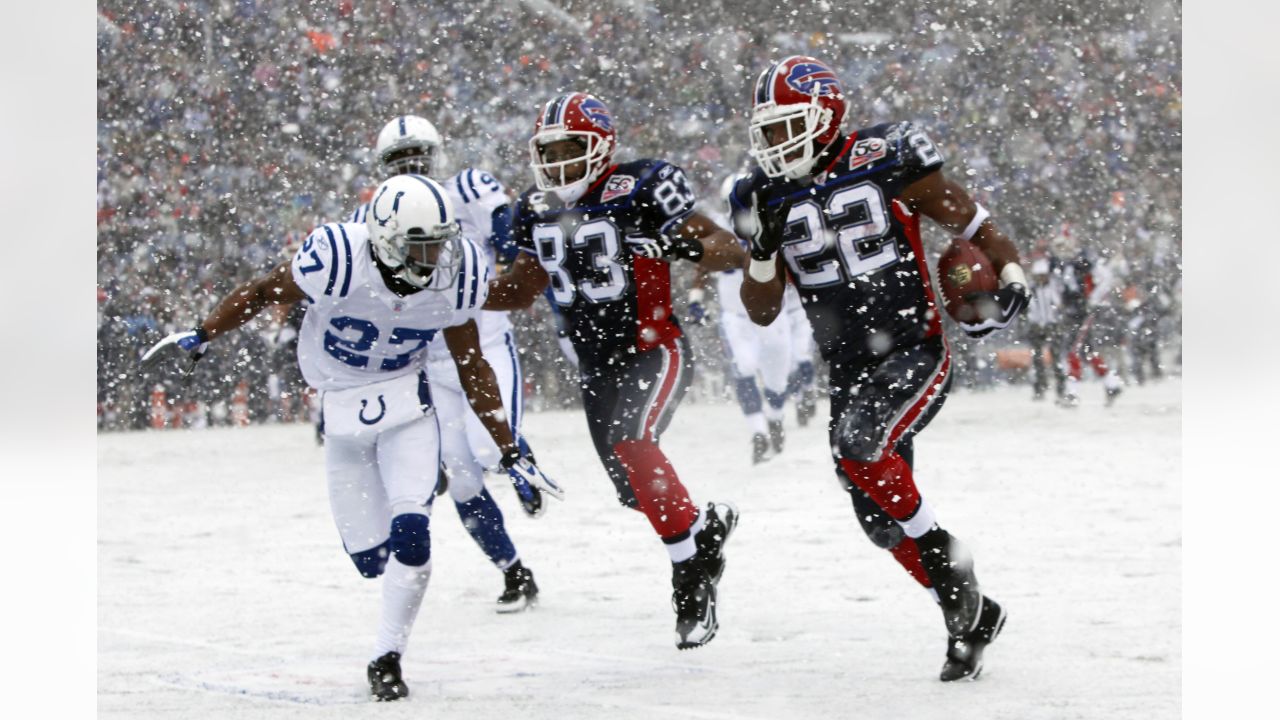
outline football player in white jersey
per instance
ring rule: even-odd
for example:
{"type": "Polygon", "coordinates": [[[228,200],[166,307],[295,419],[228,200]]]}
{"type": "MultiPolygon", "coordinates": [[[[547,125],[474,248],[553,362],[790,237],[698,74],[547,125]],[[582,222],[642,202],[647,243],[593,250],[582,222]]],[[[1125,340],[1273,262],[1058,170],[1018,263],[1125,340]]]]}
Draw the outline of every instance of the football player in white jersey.
{"type": "Polygon", "coordinates": [[[366,224],[326,224],[312,232],[291,259],[231,292],[198,327],[166,337],[143,356],[144,368],[186,353],[194,363],[217,337],[240,326],[271,304],[308,303],[298,343],[298,361],[307,383],[322,393],[327,474],[331,508],[345,549],[365,578],[383,577],[381,622],[367,675],[375,700],[396,700],[408,694],[399,663],[431,573],[429,518],[441,461],[439,410],[433,401],[427,346],[439,332],[456,366],[458,382],[493,442],[501,451],[501,464],[517,483],[561,499],[563,493],[537,467],[527,445],[517,442],[502,403],[503,391],[482,353],[476,320],[487,294],[488,268],[477,245],[463,237],[446,193],[438,183],[418,175],[399,175],[386,180],[376,191],[366,224]]]}
{"type": "MultiPolygon", "coordinates": [[[[438,340],[427,345],[434,402],[440,410],[442,459],[447,472],[447,488],[465,528],[494,565],[504,574],[504,589],[497,602],[498,613],[518,612],[536,603],[538,589],[532,571],[524,565],[506,529],[503,514],[483,483],[486,470],[499,470],[501,454],[478,417],[468,407],[447,346],[438,340]]],[[[488,272],[495,276],[497,261],[510,261],[517,250],[510,238],[509,199],[501,183],[492,174],[469,167],[441,183],[455,210],[463,236],[479,245],[488,272]]],[[[379,133],[375,152],[385,176],[409,173],[431,177],[441,169],[442,138],[432,123],[419,116],[400,116],[387,123],[379,133]]],[[[523,379],[508,312],[482,311],[476,318],[482,352],[497,378],[513,435],[521,442],[520,428],[523,417],[523,379]]],[[[521,506],[530,516],[540,515],[545,508],[536,487],[529,496],[521,497],[521,506]]],[[[352,213],[352,222],[363,222],[370,206],[363,204],[352,213]]]]}
{"type": "MultiPolygon", "coordinates": [[[[771,446],[774,454],[782,452],[785,439],[783,412],[793,368],[792,351],[792,329],[790,313],[784,313],[769,326],[758,326],[750,320],[739,297],[743,272],[740,268],[715,273],[717,294],[721,312],[719,326],[720,335],[733,369],[736,396],[752,434],[752,463],[757,464],[768,459],[771,446]],[[760,387],[760,380],[764,387],[763,399],[760,387]]],[[[695,316],[700,316],[707,271],[698,266],[695,270],[694,286],[689,295],[690,312],[695,316]]],[[[732,227],[727,214],[708,210],[708,215],[721,227],[732,227]]],[[[730,176],[722,183],[721,191],[724,207],[728,206],[728,193],[738,176],[730,176]]],[[[798,296],[794,298],[794,308],[801,309],[798,296]]]]}

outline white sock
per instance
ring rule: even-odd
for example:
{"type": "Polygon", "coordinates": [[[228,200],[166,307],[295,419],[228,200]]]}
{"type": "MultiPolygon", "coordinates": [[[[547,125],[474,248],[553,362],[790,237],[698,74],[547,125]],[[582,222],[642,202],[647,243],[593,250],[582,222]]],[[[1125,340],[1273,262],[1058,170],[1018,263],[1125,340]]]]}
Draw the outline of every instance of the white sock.
{"type": "Polygon", "coordinates": [[[762,412],[756,412],[746,416],[747,422],[752,433],[757,434],[767,435],[768,431],[767,425],[764,416],[762,412]]]}
{"type": "Polygon", "coordinates": [[[389,558],[382,580],[382,610],[373,659],[378,658],[393,650],[403,655],[431,575],[431,562],[418,566],[406,566],[393,556],[389,558]]]}
{"type": "Polygon", "coordinates": [[[694,557],[697,552],[695,536],[705,527],[705,510],[700,510],[697,517],[689,530],[688,537],[678,543],[666,544],[665,546],[673,563],[679,563],[694,557]]]}

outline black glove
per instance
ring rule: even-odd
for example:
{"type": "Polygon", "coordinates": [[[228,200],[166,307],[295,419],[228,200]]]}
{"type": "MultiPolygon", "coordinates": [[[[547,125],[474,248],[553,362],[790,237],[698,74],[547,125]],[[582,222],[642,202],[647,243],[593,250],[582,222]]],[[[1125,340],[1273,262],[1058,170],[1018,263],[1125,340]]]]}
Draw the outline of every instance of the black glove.
{"type": "Polygon", "coordinates": [[[1029,299],[1028,291],[1022,284],[1014,282],[994,292],[971,293],[964,298],[975,310],[977,319],[971,323],[960,322],[960,327],[971,337],[980,338],[995,330],[1007,327],[1027,306],[1029,299]]]}
{"type": "Polygon", "coordinates": [[[763,199],[758,190],[752,193],[751,202],[751,214],[754,220],[753,227],[749,228],[750,253],[753,260],[766,261],[772,259],[781,246],[787,218],[793,203],[790,197],[785,198],[776,209],[771,210],[762,204],[763,199]]]}
{"type": "Polygon", "coordinates": [[[191,368],[206,353],[209,343],[207,335],[201,326],[190,330],[171,334],[152,346],[142,357],[140,363],[143,371],[150,371],[162,362],[171,358],[180,357],[185,354],[191,361],[191,368]]]}
{"type": "Polygon", "coordinates": [[[635,255],[653,259],[666,258],[683,258],[697,263],[702,257],[704,249],[700,239],[679,237],[673,238],[660,234],[658,238],[638,237],[627,237],[625,241],[627,245],[635,255]]]}

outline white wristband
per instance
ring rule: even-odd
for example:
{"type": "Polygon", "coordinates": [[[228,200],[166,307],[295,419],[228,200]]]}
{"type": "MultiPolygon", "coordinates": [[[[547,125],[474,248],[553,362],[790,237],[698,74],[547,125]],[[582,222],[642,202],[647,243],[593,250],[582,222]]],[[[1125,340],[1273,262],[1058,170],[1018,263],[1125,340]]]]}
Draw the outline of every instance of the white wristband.
{"type": "Polygon", "coordinates": [[[760,283],[764,283],[772,281],[776,276],[776,261],[774,257],[770,257],[768,261],[762,261],[752,258],[749,265],[748,274],[752,279],[760,283]]]}
{"type": "Polygon", "coordinates": [[[975,203],[976,210],[975,214],[961,235],[964,240],[969,241],[974,237],[982,223],[989,217],[989,213],[980,203],[975,203]]]}
{"type": "Polygon", "coordinates": [[[1017,262],[1011,262],[1004,265],[999,276],[1001,287],[1006,287],[1014,282],[1020,284],[1025,288],[1029,287],[1023,270],[1017,262]]]}

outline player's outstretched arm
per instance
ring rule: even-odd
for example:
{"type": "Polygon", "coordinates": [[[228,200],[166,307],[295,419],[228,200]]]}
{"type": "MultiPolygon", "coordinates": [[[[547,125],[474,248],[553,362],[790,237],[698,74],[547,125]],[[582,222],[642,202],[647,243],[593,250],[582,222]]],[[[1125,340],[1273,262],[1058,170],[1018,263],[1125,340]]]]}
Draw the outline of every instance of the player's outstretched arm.
{"type": "Polygon", "coordinates": [[[696,261],[699,268],[706,271],[722,271],[742,268],[745,262],[747,255],[735,237],[707,216],[695,211],[684,220],[674,233],[677,238],[697,241],[701,246],[701,257],[696,261]]]}
{"type": "Polygon", "coordinates": [[[163,359],[186,353],[193,363],[202,357],[210,341],[222,334],[242,326],[268,306],[274,304],[292,304],[307,298],[292,277],[291,261],[285,261],[265,275],[240,285],[221,301],[209,316],[200,324],[189,330],[171,334],[149,349],[142,359],[143,370],[147,370],[159,364],[163,359]]]}
{"type": "Polygon", "coordinates": [[[1026,306],[1029,298],[1025,273],[1021,267],[1018,251],[1012,241],[995,227],[985,208],[976,203],[962,187],[945,177],[942,170],[929,173],[906,188],[898,198],[911,210],[927,216],[942,226],[977,245],[991,261],[1000,280],[1000,289],[993,293],[979,293],[969,300],[978,310],[978,321],[960,324],[970,336],[981,337],[996,329],[1007,327],[1026,306]]]}
{"type": "Polygon", "coordinates": [[[538,514],[542,508],[529,486],[548,493],[559,499],[563,499],[563,490],[537,467],[531,451],[526,444],[518,444],[510,426],[502,403],[499,385],[492,369],[481,351],[478,328],[474,320],[469,320],[464,324],[443,329],[445,340],[455,363],[462,387],[472,408],[502,453],[502,466],[509,473],[525,508],[531,514],[538,514]]]}
{"type": "Polygon", "coordinates": [[[483,307],[487,310],[515,310],[529,307],[548,285],[550,280],[546,272],[536,259],[529,252],[521,252],[505,273],[490,281],[488,297],[483,307]]]}

